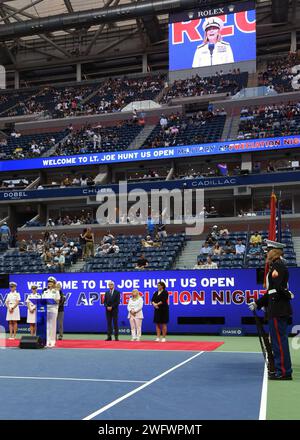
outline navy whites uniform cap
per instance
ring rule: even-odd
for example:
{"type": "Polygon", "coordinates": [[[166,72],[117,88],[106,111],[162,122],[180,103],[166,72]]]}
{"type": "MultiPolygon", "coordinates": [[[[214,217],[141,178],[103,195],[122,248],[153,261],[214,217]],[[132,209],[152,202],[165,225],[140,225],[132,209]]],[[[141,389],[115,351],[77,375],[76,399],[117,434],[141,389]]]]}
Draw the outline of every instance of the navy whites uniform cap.
{"type": "Polygon", "coordinates": [[[57,282],[56,278],[52,276],[51,275],[48,279],[48,281],[51,281],[55,283],[57,282]]]}
{"type": "Polygon", "coordinates": [[[269,251],[273,249],[278,249],[283,250],[285,248],[285,244],[278,242],[267,239],[265,239],[264,242],[267,247],[267,249],[265,250],[269,251]]]}
{"type": "Polygon", "coordinates": [[[205,31],[210,27],[216,27],[221,30],[222,29],[224,24],[222,20],[218,17],[208,17],[210,18],[206,18],[203,25],[203,30],[205,31]]]}

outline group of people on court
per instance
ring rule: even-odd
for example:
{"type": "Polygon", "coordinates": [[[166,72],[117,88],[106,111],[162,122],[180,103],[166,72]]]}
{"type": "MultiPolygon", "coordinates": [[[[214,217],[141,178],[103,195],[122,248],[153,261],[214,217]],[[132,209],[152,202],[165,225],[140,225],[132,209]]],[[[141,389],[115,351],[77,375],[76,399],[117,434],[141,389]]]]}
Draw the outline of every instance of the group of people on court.
{"type": "MultiPolygon", "coordinates": [[[[292,380],[292,366],[289,348],[288,334],[289,319],[292,315],[292,310],[290,302],[293,296],[288,287],[289,274],[283,256],[283,244],[267,240],[268,247],[267,262],[270,268],[266,279],[267,285],[267,293],[257,300],[248,305],[251,311],[264,308],[267,316],[269,326],[271,343],[275,366],[274,371],[269,371],[269,380],[292,380]]],[[[47,304],[47,347],[55,347],[57,322],[60,313],[59,323],[61,335],[62,335],[64,296],[61,289],[61,285],[52,275],[48,280],[48,284],[41,296],[54,299],[54,304],[47,304]]],[[[169,317],[168,293],[164,282],[160,281],[157,285],[157,289],[152,296],[151,303],[154,309],[154,322],[156,326],[156,341],[165,342],[169,317]]],[[[115,289],[114,281],[109,281],[107,290],[104,297],[104,306],[106,310],[107,330],[107,341],[112,340],[113,328],[116,341],[119,336],[118,315],[121,293],[115,289]]],[[[134,289],[127,306],[128,314],[131,330],[132,341],[140,341],[142,332],[143,310],[143,299],[140,295],[138,290],[134,289]]],[[[17,323],[20,319],[19,305],[20,301],[20,295],[17,291],[17,284],[13,281],[9,283],[10,291],[6,298],[7,318],[9,325],[10,339],[15,339],[17,330],[17,323]]],[[[33,284],[31,295],[26,299],[27,311],[27,321],[30,325],[30,331],[33,336],[36,331],[36,324],[37,316],[36,305],[29,299],[38,298],[37,286],[33,284]]]]}
{"type": "MultiPolygon", "coordinates": [[[[37,304],[32,300],[40,298],[51,297],[55,303],[47,305],[47,347],[51,348],[55,346],[57,329],[57,322],[59,327],[59,339],[62,339],[63,335],[64,304],[65,298],[61,289],[62,285],[52,275],[48,279],[47,286],[43,291],[41,296],[37,291],[38,285],[31,285],[31,292],[26,299],[27,313],[27,322],[30,326],[30,333],[32,336],[36,334],[37,312],[37,304]]],[[[21,300],[20,294],[17,290],[17,283],[12,280],[9,284],[10,291],[7,296],[5,304],[7,308],[6,320],[9,322],[9,339],[15,339],[17,331],[18,323],[20,320],[20,311],[19,304],[21,300]]]]}
{"type": "MultiPolygon", "coordinates": [[[[61,289],[62,285],[52,276],[50,276],[46,287],[41,295],[37,294],[38,285],[31,285],[31,294],[26,298],[27,314],[27,322],[30,326],[30,335],[36,335],[37,307],[33,300],[35,298],[52,298],[55,303],[47,305],[47,347],[51,348],[55,346],[57,330],[57,323],[59,328],[59,339],[63,338],[63,329],[64,307],[65,297],[61,289]]],[[[152,298],[151,303],[154,308],[154,322],[156,325],[156,341],[166,342],[167,324],[169,320],[169,315],[168,294],[165,283],[162,281],[158,283],[157,289],[152,298]]],[[[115,285],[113,281],[109,281],[108,285],[109,289],[105,294],[104,301],[104,305],[106,310],[107,330],[107,340],[111,340],[114,326],[114,332],[115,340],[118,340],[119,333],[118,318],[118,313],[120,301],[120,292],[115,289],[115,285]]],[[[140,295],[138,290],[134,289],[127,306],[128,313],[128,317],[130,324],[132,341],[137,341],[141,340],[143,315],[143,299],[140,295]]],[[[6,301],[7,312],[6,319],[9,323],[9,339],[15,339],[17,331],[18,321],[20,321],[20,313],[19,304],[21,299],[20,295],[17,291],[17,283],[13,281],[9,283],[10,291],[7,296],[6,301]]]]}
{"type": "MultiPolygon", "coordinates": [[[[169,318],[168,290],[167,292],[165,282],[161,281],[157,284],[157,291],[152,295],[151,303],[154,309],[154,322],[156,325],[156,341],[166,342],[167,326],[169,318]]],[[[107,341],[112,340],[113,328],[114,326],[114,332],[115,340],[118,340],[119,335],[118,318],[118,310],[120,302],[120,292],[116,290],[113,280],[108,283],[109,290],[105,294],[104,301],[104,305],[106,309],[107,331],[107,341]]],[[[140,341],[142,331],[143,309],[143,299],[140,295],[138,290],[134,289],[127,305],[128,315],[129,322],[130,322],[132,341],[140,341]]]]}

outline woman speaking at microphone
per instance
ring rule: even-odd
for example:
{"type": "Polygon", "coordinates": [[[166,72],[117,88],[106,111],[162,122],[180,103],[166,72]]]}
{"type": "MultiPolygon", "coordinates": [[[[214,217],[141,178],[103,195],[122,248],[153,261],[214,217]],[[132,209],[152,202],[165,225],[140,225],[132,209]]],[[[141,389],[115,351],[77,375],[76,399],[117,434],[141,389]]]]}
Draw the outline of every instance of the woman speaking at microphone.
{"type": "Polygon", "coordinates": [[[223,27],[223,21],[218,17],[212,17],[205,19],[203,29],[205,33],[204,40],[203,44],[199,45],[195,52],[192,68],[209,66],[218,65],[229,63],[234,63],[234,59],[232,50],[230,44],[227,42],[223,41],[221,32],[223,27]]]}
{"type": "Polygon", "coordinates": [[[48,279],[48,284],[47,288],[43,290],[42,298],[49,299],[53,299],[55,303],[51,304],[47,304],[47,347],[52,349],[55,345],[56,341],[56,330],[57,324],[58,308],[60,300],[60,294],[59,290],[56,285],[57,281],[52,275],[48,279]]]}

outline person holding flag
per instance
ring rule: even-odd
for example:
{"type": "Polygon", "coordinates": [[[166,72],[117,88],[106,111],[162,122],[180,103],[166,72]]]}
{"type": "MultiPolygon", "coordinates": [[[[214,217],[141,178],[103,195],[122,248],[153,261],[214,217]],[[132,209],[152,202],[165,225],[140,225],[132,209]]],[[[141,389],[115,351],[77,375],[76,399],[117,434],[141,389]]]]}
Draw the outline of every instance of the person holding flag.
{"type": "Polygon", "coordinates": [[[292,368],[288,337],[288,326],[289,320],[292,315],[292,308],[290,302],[293,296],[288,288],[289,273],[283,258],[283,249],[285,245],[276,241],[276,196],[272,192],[271,199],[271,214],[269,230],[269,239],[265,241],[267,245],[267,251],[265,279],[265,286],[268,292],[256,301],[249,304],[249,309],[255,313],[256,309],[264,308],[265,310],[270,332],[271,344],[274,360],[274,371],[269,372],[269,380],[292,380],[292,368]]]}

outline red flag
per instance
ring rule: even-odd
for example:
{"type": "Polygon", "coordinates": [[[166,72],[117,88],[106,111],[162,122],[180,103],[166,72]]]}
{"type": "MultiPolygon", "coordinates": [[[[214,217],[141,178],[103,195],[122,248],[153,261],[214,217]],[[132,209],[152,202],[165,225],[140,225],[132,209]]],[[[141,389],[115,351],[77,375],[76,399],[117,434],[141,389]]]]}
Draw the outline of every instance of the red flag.
{"type": "MultiPolygon", "coordinates": [[[[276,241],[276,209],[277,199],[275,193],[272,191],[270,202],[270,218],[268,235],[268,239],[274,241],[276,241]]],[[[264,281],[264,287],[266,287],[266,278],[269,270],[269,266],[267,262],[266,262],[265,266],[264,281]]]]}
{"type": "Polygon", "coordinates": [[[268,239],[274,241],[276,241],[276,207],[277,201],[276,196],[274,192],[273,191],[271,195],[270,206],[270,221],[269,226],[268,239]]]}

